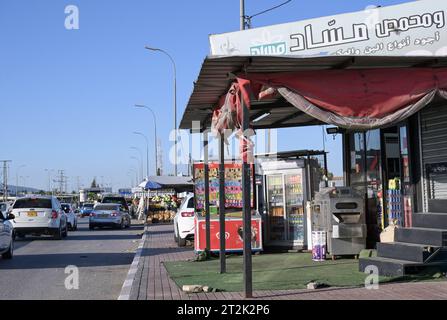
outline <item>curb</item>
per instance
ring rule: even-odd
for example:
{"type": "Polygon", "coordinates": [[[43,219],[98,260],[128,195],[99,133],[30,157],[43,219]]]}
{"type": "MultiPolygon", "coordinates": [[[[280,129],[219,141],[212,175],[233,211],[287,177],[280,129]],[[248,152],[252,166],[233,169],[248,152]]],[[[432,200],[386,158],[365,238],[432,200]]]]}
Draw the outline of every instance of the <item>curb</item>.
{"type": "Polygon", "coordinates": [[[141,257],[144,246],[147,236],[147,225],[145,225],[144,232],[144,234],[136,251],[136,253],[126,278],[123,285],[119,296],[117,300],[130,300],[130,297],[131,291],[135,277],[136,274],[138,269],[139,261],[141,257]]]}

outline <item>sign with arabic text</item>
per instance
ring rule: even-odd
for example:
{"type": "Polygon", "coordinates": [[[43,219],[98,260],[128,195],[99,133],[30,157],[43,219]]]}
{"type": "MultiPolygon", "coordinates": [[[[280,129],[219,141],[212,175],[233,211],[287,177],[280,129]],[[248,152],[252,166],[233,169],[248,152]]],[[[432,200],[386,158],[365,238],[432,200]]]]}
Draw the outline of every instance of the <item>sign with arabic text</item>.
{"type": "Polygon", "coordinates": [[[331,55],[362,56],[374,55],[379,56],[447,56],[447,29],[446,25],[447,1],[443,0],[422,0],[393,6],[374,8],[366,8],[364,11],[271,26],[210,36],[211,55],[216,56],[283,56],[287,55],[302,56],[327,56],[331,55]]]}

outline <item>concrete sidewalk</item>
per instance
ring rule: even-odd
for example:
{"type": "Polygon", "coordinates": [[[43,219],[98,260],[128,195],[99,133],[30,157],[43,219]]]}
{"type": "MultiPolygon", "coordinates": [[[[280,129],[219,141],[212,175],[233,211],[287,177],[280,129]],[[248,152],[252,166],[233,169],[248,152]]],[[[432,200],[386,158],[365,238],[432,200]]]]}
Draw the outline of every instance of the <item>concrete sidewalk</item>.
{"type": "MultiPolygon", "coordinates": [[[[138,259],[135,263],[135,271],[130,273],[131,277],[127,280],[130,287],[128,296],[129,300],[243,300],[243,294],[228,292],[189,294],[183,293],[169,276],[162,262],[194,259],[194,253],[192,248],[179,248],[174,241],[173,225],[153,225],[146,226],[144,241],[141,246],[138,259]]],[[[331,288],[312,291],[306,290],[293,290],[261,291],[253,293],[256,299],[265,300],[442,300],[447,299],[447,281],[440,282],[425,282],[398,284],[382,284],[379,290],[368,290],[364,288],[331,288]]]]}

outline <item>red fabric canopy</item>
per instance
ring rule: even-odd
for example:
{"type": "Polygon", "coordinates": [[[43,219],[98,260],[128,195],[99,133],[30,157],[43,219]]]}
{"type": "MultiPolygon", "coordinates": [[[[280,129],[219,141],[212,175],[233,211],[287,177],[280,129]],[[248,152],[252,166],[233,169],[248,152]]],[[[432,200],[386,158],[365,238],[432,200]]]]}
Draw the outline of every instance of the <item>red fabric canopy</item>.
{"type": "MultiPolygon", "coordinates": [[[[430,102],[438,94],[447,97],[447,68],[383,68],[381,69],[364,69],[304,71],[290,73],[238,75],[237,81],[234,85],[233,90],[237,91],[237,99],[244,98],[245,103],[250,107],[250,96],[254,96],[259,99],[266,95],[271,96],[272,87],[283,96],[293,105],[302,111],[324,122],[352,129],[371,129],[399,122],[417,112],[430,102]]],[[[234,105],[238,115],[240,115],[240,105],[234,105]]]]}

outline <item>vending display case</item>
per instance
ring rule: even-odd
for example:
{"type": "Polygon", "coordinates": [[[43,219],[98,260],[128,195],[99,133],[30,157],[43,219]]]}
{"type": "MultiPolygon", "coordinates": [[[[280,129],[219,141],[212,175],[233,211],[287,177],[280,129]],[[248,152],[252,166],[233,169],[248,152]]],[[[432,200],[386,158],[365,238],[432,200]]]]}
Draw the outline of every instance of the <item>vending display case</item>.
{"type": "MultiPolygon", "coordinates": [[[[242,210],[243,206],[242,171],[242,162],[229,162],[225,163],[225,207],[226,211],[225,226],[226,252],[239,252],[243,251],[243,218],[242,210]]],[[[203,162],[197,162],[193,165],[194,179],[195,207],[195,235],[194,246],[196,252],[201,252],[205,250],[206,246],[206,225],[205,202],[205,183],[204,166],[203,162]]],[[[219,164],[215,162],[209,162],[209,169],[210,215],[210,250],[216,252],[220,251],[220,225],[218,212],[219,202],[219,164]]],[[[251,166],[251,182],[252,234],[252,251],[261,251],[263,247],[262,240],[262,220],[257,210],[254,209],[254,166],[251,166]]]]}

